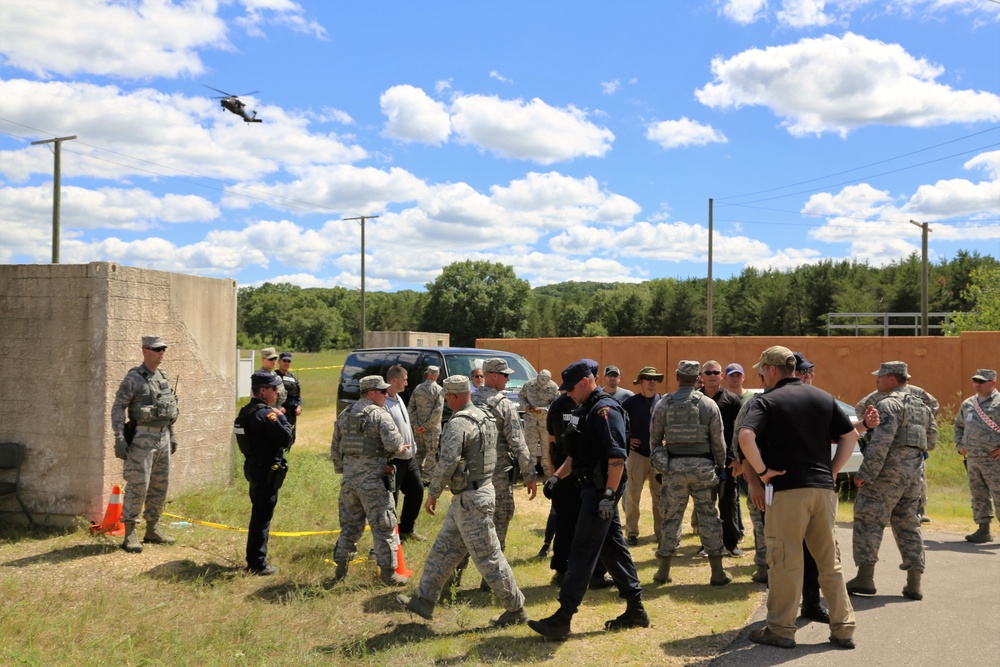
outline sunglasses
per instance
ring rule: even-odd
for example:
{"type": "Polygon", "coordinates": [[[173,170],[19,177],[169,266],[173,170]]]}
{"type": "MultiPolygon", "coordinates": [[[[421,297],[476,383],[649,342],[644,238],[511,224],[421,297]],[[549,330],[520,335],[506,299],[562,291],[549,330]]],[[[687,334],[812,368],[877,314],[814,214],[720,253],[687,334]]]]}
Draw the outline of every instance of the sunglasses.
{"type": "Polygon", "coordinates": [[[473,380],[474,379],[480,379],[484,378],[484,375],[482,374],[476,374],[472,375],[473,380]]]}
{"type": "Polygon", "coordinates": [[[388,390],[386,389],[380,389],[378,390],[381,394],[386,395],[388,394],[388,390]]]}
{"type": "Polygon", "coordinates": [[[973,378],[972,381],[976,384],[984,384],[988,382],[990,381],[988,381],[983,379],[973,378]]]}
{"type": "Polygon", "coordinates": [[[644,376],[639,378],[642,381],[647,381],[658,382],[659,380],[658,378],[652,377],[644,376]]]}
{"type": "Polygon", "coordinates": [[[167,349],[164,345],[160,347],[151,347],[143,348],[155,352],[163,352],[167,349]]]}
{"type": "Polygon", "coordinates": [[[704,375],[708,375],[712,376],[721,375],[721,371],[717,370],[713,370],[711,371],[703,371],[702,374],[704,375]]]}

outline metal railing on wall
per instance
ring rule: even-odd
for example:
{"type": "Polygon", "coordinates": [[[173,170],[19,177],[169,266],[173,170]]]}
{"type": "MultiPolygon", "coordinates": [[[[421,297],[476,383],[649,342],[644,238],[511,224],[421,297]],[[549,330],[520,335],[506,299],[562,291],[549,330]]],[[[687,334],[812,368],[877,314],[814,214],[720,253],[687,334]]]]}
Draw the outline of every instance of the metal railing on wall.
{"type": "MultiPolygon", "coordinates": [[[[855,336],[870,335],[890,336],[894,332],[906,330],[915,336],[920,335],[921,327],[921,313],[917,312],[905,313],[828,313],[827,335],[834,335],[833,330],[853,330],[855,336]]],[[[939,312],[930,312],[928,316],[928,330],[939,333],[951,320],[953,313],[939,312]]]]}

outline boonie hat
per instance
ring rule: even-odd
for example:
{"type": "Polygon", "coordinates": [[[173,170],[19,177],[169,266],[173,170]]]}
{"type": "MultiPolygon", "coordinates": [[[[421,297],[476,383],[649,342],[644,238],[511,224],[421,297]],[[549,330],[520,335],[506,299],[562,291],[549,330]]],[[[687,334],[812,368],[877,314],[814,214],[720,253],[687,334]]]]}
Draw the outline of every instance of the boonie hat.
{"type": "Polygon", "coordinates": [[[470,379],[464,375],[451,375],[442,382],[445,394],[450,394],[459,395],[471,393],[470,379]]]}
{"type": "Polygon", "coordinates": [[[360,382],[360,392],[363,394],[369,391],[374,390],[388,389],[391,386],[385,382],[381,375],[372,375],[363,377],[360,382]]]}
{"type": "Polygon", "coordinates": [[[643,377],[648,377],[654,379],[658,382],[660,382],[664,379],[664,375],[658,372],[656,368],[651,366],[647,366],[640,369],[636,379],[633,383],[634,385],[638,385],[643,377]]]}
{"type": "Polygon", "coordinates": [[[282,382],[281,378],[269,371],[256,371],[251,374],[251,388],[256,389],[267,386],[280,386],[282,382]]]}

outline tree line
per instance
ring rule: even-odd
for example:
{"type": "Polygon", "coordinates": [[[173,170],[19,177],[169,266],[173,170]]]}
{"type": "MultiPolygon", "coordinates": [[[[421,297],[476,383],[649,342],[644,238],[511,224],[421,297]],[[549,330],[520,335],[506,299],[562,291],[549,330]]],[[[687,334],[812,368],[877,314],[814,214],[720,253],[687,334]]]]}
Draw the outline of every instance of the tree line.
{"type": "MultiPolygon", "coordinates": [[[[702,335],[706,333],[707,279],[659,278],[639,283],[568,282],[532,288],[510,266],[486,261],[469,261],[450,264],[424,291],[366,292],[365,308],[368,331],[414,330],[449,333],[452,345],[473,345],[477,337],[666,336],[702,335]]],[[[880,268],[853,261],[825,261],[784,271],[746,268],[736,277],[713,281],[714,335],[827,335],[827,312],[920,312],[922,267],[915,254],[880,268]]],[[[295,285],[266,283],[258,287],[243,287],[237,292],[238,346],[255,348],[266,344],[299,351],[361,347],[361,291],[342,288],[302,288],[295,285]]],[[[963,329],[1000,329],[1000,264],[994,257],[960,251],[956,257],[929,266],[929,312],[962,313],[946,334],[963,329]]]]}

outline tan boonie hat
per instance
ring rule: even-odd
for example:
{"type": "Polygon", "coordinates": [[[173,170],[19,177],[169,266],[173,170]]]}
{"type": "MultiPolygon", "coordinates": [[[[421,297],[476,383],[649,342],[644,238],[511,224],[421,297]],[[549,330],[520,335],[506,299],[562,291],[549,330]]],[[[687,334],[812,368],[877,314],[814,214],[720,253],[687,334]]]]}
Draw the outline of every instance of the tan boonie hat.
{"type": "Polygon", "coordinates": [[[167,347],[166,343],[161,336],[155,335],[150,335],[146,336],[142,336],[142,348],[151,348],[167,347]]]}
{"type": "Polygon", "coordinates": [[[676,372],[679,374],[689,376],[697,376],[700,372],[700,362],[693,360],[681,360],[678,364],[676,372]]]}
{"type": "Polygon", "coordinates": [[[266,360],[277,359],[279,355],[278,354],[275,348],[271,347],[260,349],[261,357],[266,360]]]}
{"type": "Polygon", "coordinates": [[[636,379],[633,383],[634,385],[638,385],[643,377],[647,377],[655,379],[658,383],[664,379],[664,375],[658,372],[655,367],[647,366],[641,369],[638,374],[636,379]]]}
{"type": "Polygon", "coordinates": [[[363,394],[369,391],[374,390],[388,389],[391,386],[383,380],[382,376],[376,375],[372,375],[363,377],[360,382],[360,392],[363,394]]]}
{"type": "Polygon", "coordinates": [[[445,394],[450,394],[459,395],[471,393],[471,386],[469,377],[462,375],[453,375],[446,378],[443,382],[443,386],[445,394]]]}
{"type": "Polygon", "coordinates": [[[794,365],[796,362],[795,357],[793,352],[787,348],[782,346],[772,346],[763,351],[759,361],[752,367],[757,368],[763,365],[767,365],[784,367],[790,365],[794,365]]]}
{"type": "Polygon", "coordinates": [[[877,371],[872,372],[872,375],[881,376],[889,374],[902,375],[909,379],[911,377],[908,372],[908,367],[906,363],[901,361],[882,362],[877,371]]]}
{"type": "Polygon", "coordinates": [[[426,368],[425,372],[425,376],[435,375],[440,373],[440,367],[433,365],[431,365],[426,368]]]}
{"type": "Polygon", "coordinates": [[[484,373],[498,373],[508,375],[512,375],[515,371],[508,366],[506,360],[499,358],[491,358],[484,361],[483,366],[484,373]]]}
{"type": "Polygon", "coordinates": [[[997,375],[996,370],[988,369],[978,369],[972,379],[978,379],[987,382],[996,381],[997,375]]]}

